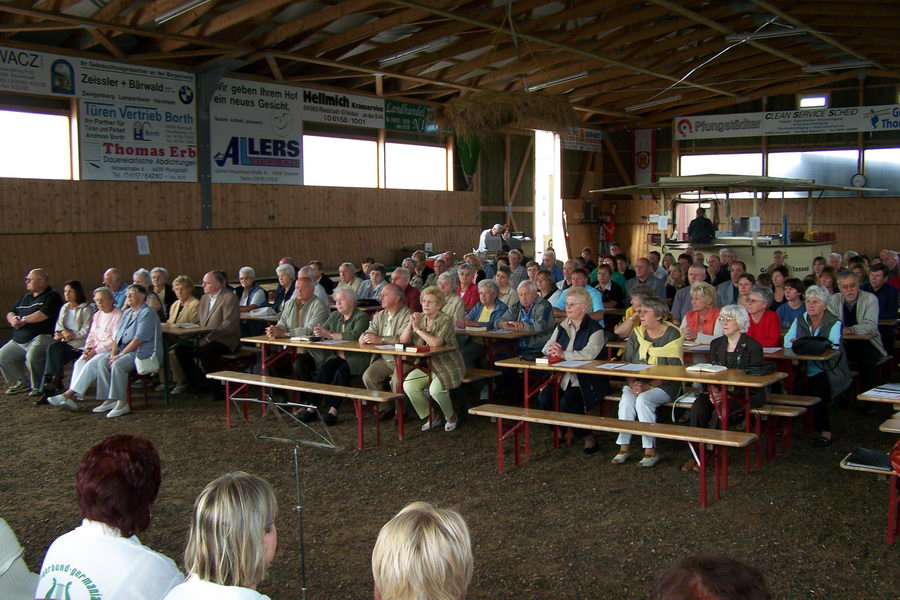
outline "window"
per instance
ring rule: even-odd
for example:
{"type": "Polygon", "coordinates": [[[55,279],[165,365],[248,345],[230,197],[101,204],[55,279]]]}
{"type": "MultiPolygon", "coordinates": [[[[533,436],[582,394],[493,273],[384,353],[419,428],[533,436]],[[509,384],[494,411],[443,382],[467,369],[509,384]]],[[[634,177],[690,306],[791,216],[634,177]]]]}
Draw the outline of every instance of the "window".
{"type": "MultiPolygon", "coordinates": [[[[763,158],[761,153],[743,153],[737,154],[687,155],[680,157],[680,176],[709,174],[732,175],[749,175],[758,176],[762,175],[763,158]]],[[[730,198],[751,198],[753,193],[747,192],[730,194],[730,198]]]]}
{"type": "MultiPolygon", "coordinates": [[[[858,150],[830,150],[824,151],[790,152],[772,153],[768,154],[768,174],[772,177],[777,177],[814,180],[816,184],[848,186],[853,175],[857,172],[858,160],[858,150]]],[[[826,191],[823,196],[847,196],[848,192],[834,191],[826,191]]],[[[807,197],[806,192],[785,193],[785,197],[807,197]]]]}
{"type": "Polygon", "coordinates": [[[447,151],[444,147],[396,143],[385,143],[386,187],[396,189],[448,190],[448,166],[447,151]]]}
{"type": "Polygon", "coordinates": [[[865,150],[865,174],[867,178],[866,187],[877,188],[886,188],[888,192],[867,192],[866,196],[897,196],[900,192],[900,148],[886,148],[882,149],[865,150]]]}
{"type": "Polygon", "coordinates": [[[685,176],[689,175],[718,174],[751,175],[762,176],[762,153],[744,153],[739,154],[686,155],[681,157],[680,168],[680,175],[685,176]]]}
{"type": "Polygon", "coordinates": [[[354,139],[303,135],[303,161],[304,185],[374,188],[378,188],[378,172],[377,141],[354,139]]]}
{"type": "Polygon", "coordinates": [[[802,109],[809,108],[821,108],[829,106],[829,94],[817,93],[815,94],[804,94],[798,95],[798,107],[802,109]]]}
{"type": "Polygon", "coordinates": [[[0,110],[0,177],[32,178],[41,179],[72,179],[72,167],[70,121],[68,116],[53,114],[0,110]]]}

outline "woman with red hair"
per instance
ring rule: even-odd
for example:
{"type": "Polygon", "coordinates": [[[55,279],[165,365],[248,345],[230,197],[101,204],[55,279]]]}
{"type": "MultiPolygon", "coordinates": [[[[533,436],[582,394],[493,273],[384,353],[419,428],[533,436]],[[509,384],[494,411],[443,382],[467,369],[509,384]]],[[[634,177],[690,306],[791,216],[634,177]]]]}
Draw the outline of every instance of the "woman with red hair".
{"type": "Polygon", "coordinates": [[[151,507],[157,496],[161,479],[161,467],[158,453],[150,440],[132,435],[114,435],[94,445],[82,458],[76,476],[77,501],[84,520],[80,526],[56,539],[51,545],[44,559],[35,597],[46,598],[104,598],[153,600],[162,598],[174,587],[183,582],[183,576],[171,559],[141,544],[136,535],[147,529],[151,516],[151,507]]]}

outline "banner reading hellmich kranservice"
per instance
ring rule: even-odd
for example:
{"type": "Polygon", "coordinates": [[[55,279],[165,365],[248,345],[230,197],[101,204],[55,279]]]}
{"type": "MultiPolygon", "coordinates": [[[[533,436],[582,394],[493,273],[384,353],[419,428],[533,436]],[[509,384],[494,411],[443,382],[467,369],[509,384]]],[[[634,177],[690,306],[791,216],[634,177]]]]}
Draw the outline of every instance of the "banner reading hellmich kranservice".
{"type": "Polygon", "coordinates": [[[806,109],[786,111],[772,111],[760,113],[748,113],[686,117],[677,117],[672,121],[677,140],[789,135],[869,132],[887,130],[900,130],[900,105],[880,105],[874,106],[806,109]]]}
{"type": "Polygon", "coordinates": [[[195,93],[195,82],[193,74],[165,69],[83,59],[78,59],[79,82],[81,178],[92,180],[159,181],[197,182],[197,165],[195,93]]]}
{"type": "Polygon", "coordinates": [[[353,95],[313,89],[301,89],[304,120],[316,122],[356,126],[370,128],[385,128],[385,100],[380,98],[353,95]]]}
{"type": "Polygon", "coordinates": [[[212,182],[235,183],[302,185],[302,110],[301,93],[298,88],[237,79],[223,78],[219,83],[210,106],[210,141],[212,182]]]}

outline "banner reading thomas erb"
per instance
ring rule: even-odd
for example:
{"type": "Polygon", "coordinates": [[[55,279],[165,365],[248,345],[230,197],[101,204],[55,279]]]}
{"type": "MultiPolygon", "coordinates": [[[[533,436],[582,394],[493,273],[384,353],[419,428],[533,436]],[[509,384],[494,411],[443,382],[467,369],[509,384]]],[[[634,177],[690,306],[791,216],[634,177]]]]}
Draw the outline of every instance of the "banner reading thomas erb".
{"type": "Polygon", "coordinates": [[[92,180],[161,181],[197,182],[196,114],[194,74],[166,69],[82,59],[78,59],[79,132],[80,136],[81,178],[92,180]]]}
{"type": "Polygon", "coordinates": [[[218,85],[210,107],[211,181],[219,183],[235,183],[297,185],[303,184],[302,169],[302,105],[298,88],[237,79],[223,78],[218,85]]]}

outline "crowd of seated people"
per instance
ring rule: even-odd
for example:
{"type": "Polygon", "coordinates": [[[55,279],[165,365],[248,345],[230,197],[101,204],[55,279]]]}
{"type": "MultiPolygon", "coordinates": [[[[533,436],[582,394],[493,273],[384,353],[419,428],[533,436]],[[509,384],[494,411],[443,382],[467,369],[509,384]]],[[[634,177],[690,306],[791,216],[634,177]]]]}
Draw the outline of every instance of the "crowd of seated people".
{"type": "MultiPolygon", "coordinates": [[[[598,358],[611,338],[626,341],[619,359],[652,364],[683,364],[683,345],[708,344],[719,349],[710,360],[733,364],[751,339],[762,348],[791,347],[798,337],[823,335],[837,352],[831,360],[799,362],[809,393],[823,400],[812,409],[817,445],[828,446],[833,438],[828,407],[850,382],[848,364],[854,364],[864,390],[876,385],[876,363],[894,349],[900,280],[896,253],[886,250],[873,259],[853,253],[817,257],[807,269],[790,265],[777,249],[766,272],[753,276],[731,248],[709,256],[688,250],[677,256],[652,252],[631,262],[614,244],[608,253],[594,254],[590,248],[561,263],[550,248],[531,262],[518,249],[499,256],[492,264],[475,253],[456,263],[452,252],[431,258],[417,250],[405,266],[391,270],[368,256],[359,271],[351,261],[338,264],[334,280],[317,259],[299,266],[287,255],[278,262],[273,294],[267,295],[250,266],[239,269],[240,286],[230,288],[225,273],[214,269],[202,277],[203,296],[195,298],[192,280],[182,274],[171,281],[165,268],[138,269],[128,287],[115,267],[103,272],[103,285],[88,293],[79,281],[66,281],[60,298],[43,269],[32,269],[26,279],[26,292],[7,315],[14,338],[0,349],[0,366],[10,394],[27,393],[41,402],[77,411],[91,386],[96,385],[96,411],[112,418],[128,414],[127,388],[138,363],[163,353],[161,325],[195,324],[205,328],[196,345],[177,344],[170,354],[172,393],[205,392],[221,399],[225,390],[202,375],[217,370],[220,357],[239,349],[241,337],[253,334],[274,338],[308,336],[373,344],[450,345],[455,349],[439,360],[436,377],[395,373],[391,357],[322,350],[302,354],[281,373],[320,383],[406,391],[425,428],[456,429],[457,418],[448,394],[460,386],[465,369],[490,367],[482,339],[448,333],[466,327],[535,332],[515,343],[519,353],[598,358]],[[269,324],[251,317],[260,307],[272,312],[269,324]],[[432,419],[427,396],[436,401],[443,418],[432,419]],[[808,270],[815,277],[802,280],[791,275],[808,270]],[[64,383],[69,364],[73,375],[64,383]]],[[[652,421],[657,407],[679,396],[679,384],[633,379],[624,387],[619,418],[652,421]]],[[[563,377],[560,410],[588,412],[604,395],[590,392],[609,384],[563,377]]],[[[298,418],[337,423],[340,398],[311,396],[309,407],[298,418]]],[[[659,460],[652,437],[643,439],[643,466],[654,466],[659,460]]],[[[629,458],[630,438],[620,435],[616,464],[629,458]]],[[[577,431],[587,452],[596,452],[594,437],[577,431]]],[[[709,415],[701,411],[690,419],[697,426],[708,425],[709,415]]],[[[383,419],[392,416],[393,406],[382,405],[383,419]]]]}

